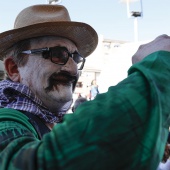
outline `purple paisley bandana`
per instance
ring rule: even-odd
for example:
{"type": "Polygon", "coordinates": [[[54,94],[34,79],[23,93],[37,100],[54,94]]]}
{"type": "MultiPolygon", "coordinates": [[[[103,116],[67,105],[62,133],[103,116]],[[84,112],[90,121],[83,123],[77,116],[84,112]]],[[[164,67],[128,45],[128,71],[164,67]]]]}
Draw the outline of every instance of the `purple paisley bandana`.
{"type": "Polygon", "coordinates": [[[35,96],[30,90],[28,87],[22,84],[10,81],[11,80],[4,80],[0,82],[0,107],[3,108],[9,108],[16,109],[16,110],[29,112],[35,115],[39,116],[39,118],[40,118],[47,123],[57,123],[61,122],[64,115],[70,106],[72,102],[73,101],[68,102],[61,110],[61,111],[56,114],[54,114],[47,109],[43,104],[40,99],[35,96]]]}

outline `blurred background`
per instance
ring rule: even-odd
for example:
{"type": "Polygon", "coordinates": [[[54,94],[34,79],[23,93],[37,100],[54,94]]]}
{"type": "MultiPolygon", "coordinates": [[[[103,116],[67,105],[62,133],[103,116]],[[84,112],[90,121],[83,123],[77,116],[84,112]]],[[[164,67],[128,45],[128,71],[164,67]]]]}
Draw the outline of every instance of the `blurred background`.
{"type": "MultiPolygon", "coordinates": [[[[127,76],[127,71],[131,64],[131,58],[138,48],[140,44],[146,43],[152,40],[159,35],[164,34],[170,35],[170,23],[169,25],[170,12],[169,8],[170,4],[170,0],[104,0],[63,0],[14,0],[2,1],[0,3],[0,32],[3,32],[13,28],[14,21],[17,15],[22,9],[34,4],[49,4],[53,5],[58,4],[66,6],[73,21],[85,22],[92,26],[97,31],[99,38],[99,43],[97,48],[87,59],[84,70],[82,72],[74,94],[75,98],[79,95],[86,96],[88,92],[92,80],[95,79],[98,85],[100,94],[106,92],[109,86],[116,84],[127,76]]],[[[1,70],[2,72],[3,68],[0,63],[1,70]]]]}

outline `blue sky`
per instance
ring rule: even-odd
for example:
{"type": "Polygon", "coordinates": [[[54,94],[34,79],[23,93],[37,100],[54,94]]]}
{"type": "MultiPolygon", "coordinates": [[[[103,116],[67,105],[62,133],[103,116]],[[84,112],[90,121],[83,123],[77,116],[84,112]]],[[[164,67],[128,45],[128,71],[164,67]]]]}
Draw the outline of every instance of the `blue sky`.
{"type": "MultiPolygon", "coordinates": [[[[61,5],[66,6],[69,11],[72,20],[76,21],[85,22],[89,24],[94,27],[98,34],[103,36],[107,39],[121,40],[130,41],[134,41],[134,18],[127,18],[127,7],[125,3],[122,3],[118,0],[62,0],[61,5]]],[[[170,0],[142,0],[143,10],[143,17],[138,19],[138,37],[139,41],[152,40],[157,36],[161,34],[166,34],[170,35],[170,0]]],[[[19,12],[24,8],[31,5],[47,3],[47,0],[9,0],[7,1],[1,0],[0,5],[0,33],[13,28],[13,24],[16,17],[19,12]]],[[[130,4],[130,10],[140,10],[139,6],[139,2],[135,2],[130,4]]]]}

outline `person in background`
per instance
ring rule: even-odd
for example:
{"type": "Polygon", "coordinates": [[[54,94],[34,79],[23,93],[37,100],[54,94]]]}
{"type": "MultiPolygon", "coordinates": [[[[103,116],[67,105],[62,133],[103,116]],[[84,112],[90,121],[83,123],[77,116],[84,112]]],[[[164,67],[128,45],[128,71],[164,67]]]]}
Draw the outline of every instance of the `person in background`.
{"type": "Polygon", "coordinates": [[[75,101],[73,107],[72,108],[72,112],[75,112],[78,107],[83,103],[89,100],[85,99],[87,98],[82,97],[78,97],[75,101]]]}
{"type": "Polygon", "coordinates": [[[157,170],[170,170],[170,133],[169,131],[167,142],[165,146],[163,157],[161,162],[160,162],[158,167],[157,170]]]}
{"type": "Polygon", "coordinates": [[[95,79],[94,80],[93,79],[91,83],[90,94],[90,100],[96,99],[95,98],[96,96],[99,92],[97,83],[95,79]]]}
{"type": "Polygon", "coordinates": [[[0,170],[8,170],[78,170],[76,169],[85,170],[91,169],[98,170],[155,170],[162,158],[167,140],[170,114],[170,106],[166,103],[170,103],[170,37],[166,35],[159,36],[151,42],[140,47],[136,53],[132,57],[133,64],[128,71],[128,77],[115,86],[111,86],[106,93],[98,94],[94,100],[82,103],[79,107],[73,114],[67,114],[63,117],[64,113],[69,109],[72,102],[72,95],[79,76],[79,72],[83,67],[85,62],[85,58],[95,50],[98,40],[96,31],[90,26],[84,23],[71,21],[67,10],[64,6],[56,5],[36,5],[24,9],[16,18],[14,29],[4,32],[0,34],[0,59],[3,59],[7,75],[7,79],[0,82],[0,170]]]}

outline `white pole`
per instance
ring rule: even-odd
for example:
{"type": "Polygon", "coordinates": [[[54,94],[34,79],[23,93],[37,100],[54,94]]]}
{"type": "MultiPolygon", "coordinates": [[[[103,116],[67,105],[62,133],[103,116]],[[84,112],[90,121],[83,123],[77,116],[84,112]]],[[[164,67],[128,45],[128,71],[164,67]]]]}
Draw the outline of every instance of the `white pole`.
{"type": "Polygon", "coordinates": [[[143,17],[143,9],[142,0],[140,0],[141,10],[141,17],[143,17]]]}
{"type": "Polygon", "coordinates": [[[129,19],[130,17],[130,9],[129,4],[129,0],[126,1],[127,7],[127,15],[129,19]]]}
{"type": "Polygon", "coordinates": [[[134,38],[135,42],[138,42],[138,20],[136,16],[134,19],[134,38]]]}

